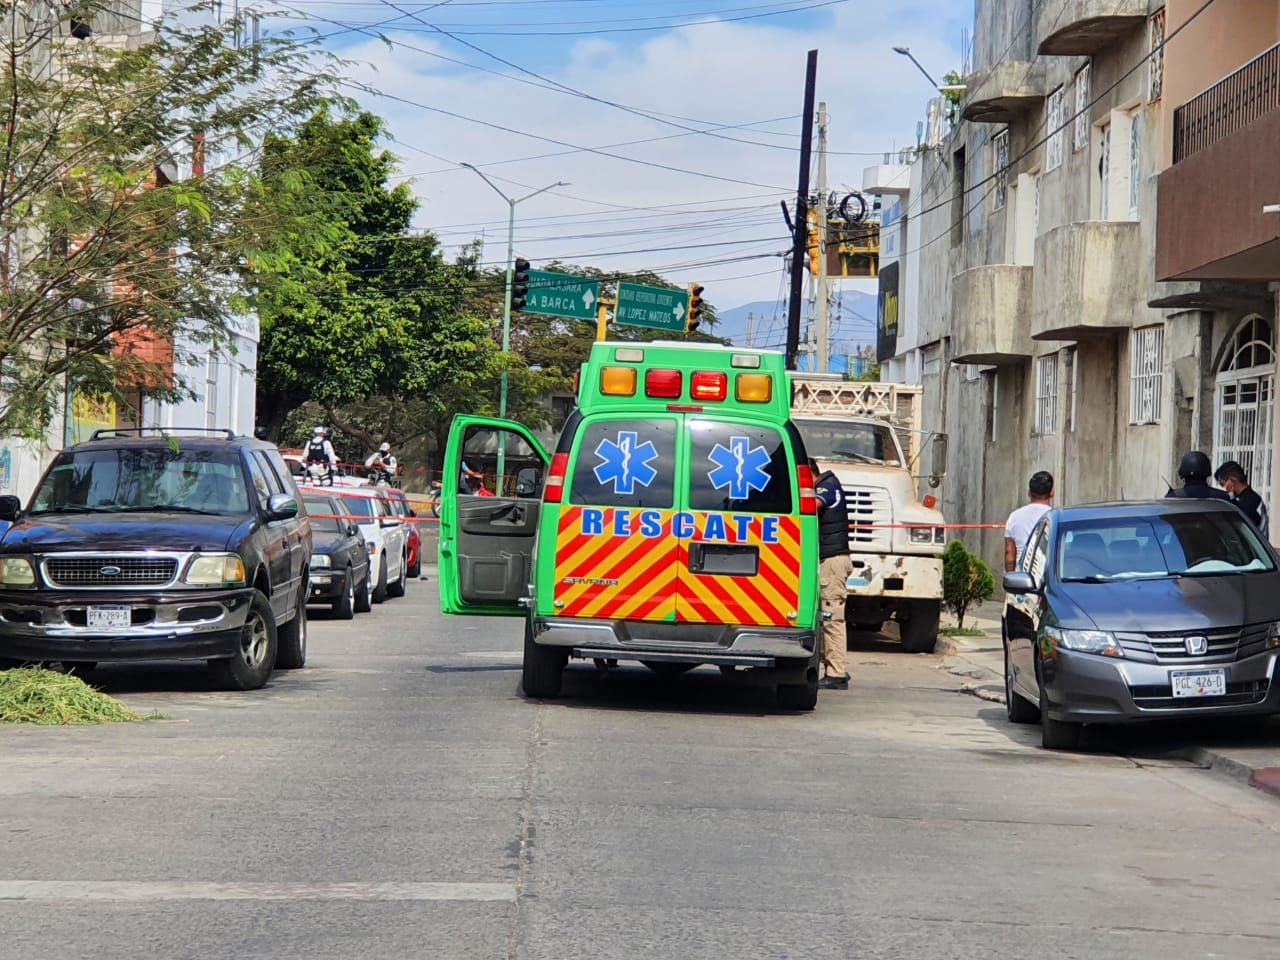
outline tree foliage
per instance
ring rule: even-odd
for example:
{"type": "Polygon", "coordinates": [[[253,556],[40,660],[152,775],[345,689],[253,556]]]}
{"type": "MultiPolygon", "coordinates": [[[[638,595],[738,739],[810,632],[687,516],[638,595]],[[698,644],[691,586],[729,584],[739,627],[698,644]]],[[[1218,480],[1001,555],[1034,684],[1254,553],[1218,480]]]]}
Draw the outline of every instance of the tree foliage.
{"type": "MultiPolygon", "coordinates": [[[[0,37],[0,379],[0,433],[41,436],[66,386],[109,395],[130,389],[172,396],[189,393],[189,385],[173,377],[163,355],[173,343],[179,352],[227,343],[250,306],[241,279],[250,268],[267,274],[286,265],[280,239],[308,228],[290,211],[262,207],[263,183],[251,173],[256,149],[267,129],[287,128],[335,97],[332,78],[317,51],[281,35],[247,46],[235,42],[236,22],[214,25],[183,10],[144,30],[132,23],[129,44],[71,38],[64,4],[6,5],[6,29],[0,37]],[[160,352],[136,349],[148,340],[162,345],[160,352]]],[[[80,12],[92,24],[98,13],[80,12]]]]}
{"type": "Polygon", "coordinates": [[[990,569],[981,558],[971,553],[960,540],[953,540],[948,546],[943,557],[943,591],[944,605],[956,615],[958,627],[963,628],[964,615],[973,606],[979,605],[993,596],[995,589],[995,579],[990,569]]]}

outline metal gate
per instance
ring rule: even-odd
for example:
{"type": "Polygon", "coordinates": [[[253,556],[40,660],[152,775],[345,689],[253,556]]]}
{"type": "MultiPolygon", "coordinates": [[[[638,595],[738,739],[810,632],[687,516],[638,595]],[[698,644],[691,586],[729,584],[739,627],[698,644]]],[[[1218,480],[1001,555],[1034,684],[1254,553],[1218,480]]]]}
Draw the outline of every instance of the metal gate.
{"type": "Polygon", "coordinates": [[[1214,467],[1230,459],[1240,463],[1253,487],[1267,504],[1271,503],[1274,389],[1275,385],[1275,359],[1272,327],[1264,318],[1255,315],[1244,320],[1235,332],[1216,379],[1214,434],[1214,467]]]}

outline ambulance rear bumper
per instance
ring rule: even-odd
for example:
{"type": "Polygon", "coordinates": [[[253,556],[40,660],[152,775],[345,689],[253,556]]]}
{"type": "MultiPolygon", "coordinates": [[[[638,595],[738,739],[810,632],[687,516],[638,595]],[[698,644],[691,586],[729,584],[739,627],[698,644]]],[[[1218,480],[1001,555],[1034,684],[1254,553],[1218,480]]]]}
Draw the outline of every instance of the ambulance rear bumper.
{"type": "Polygon", "coordinates": [[[744,625],[655,623],[635,621],[535,618],[533,626],[534,642],[540,645],[571,648],[571,656],[583,659],[618,659],[663,662],[709,664],[758,668],[794,668],[799,661],[805,663],[817,657],[817,632],[812,629],[781,628],[744,625]]]}

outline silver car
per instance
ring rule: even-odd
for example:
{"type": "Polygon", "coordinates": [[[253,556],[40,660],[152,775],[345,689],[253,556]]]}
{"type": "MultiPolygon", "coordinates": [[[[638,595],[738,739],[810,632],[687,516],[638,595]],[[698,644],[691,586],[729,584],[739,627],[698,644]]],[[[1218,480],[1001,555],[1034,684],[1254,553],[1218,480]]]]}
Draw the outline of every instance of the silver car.
{"type": "Polygon", "coordinates": [[[1191,716],[1275,713],[1280,710],[1280,686],[1274,683],[1280,650],[1280,576],[1274,552],[1236,507],[1225,501],[1172,499],[1051,509],[1032,532],[1020,570],[1004,574],[1006,599],[1003,622],[1007,711],[1012,723],[1040,723],[1044,748],[1075,749],[1083,724],[1107,724],[1191,716]]]}

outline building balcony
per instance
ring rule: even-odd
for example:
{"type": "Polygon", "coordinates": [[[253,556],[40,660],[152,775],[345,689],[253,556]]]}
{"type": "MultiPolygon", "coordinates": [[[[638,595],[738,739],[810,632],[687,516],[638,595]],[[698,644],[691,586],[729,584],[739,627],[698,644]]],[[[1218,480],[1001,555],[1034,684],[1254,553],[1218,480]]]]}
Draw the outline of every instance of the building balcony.
{"type": "Polygon", "coordinates": [[[1069,341],[1114,334],[1132,326],[1137,295],[1144,274],[1139,222],[1081,221],[1055,228],[1037,238],[1035,253],[1036,275],[1033,288],[1031,337],[1036,340],[1069,341]]]}
{"type": "Polygon", "coordinates": [[[910,166],[905,163],[883,163],[864,168],[862,189],[864,193],[880,195],[904,195],[910,192],[910,166]]]}
{"type": "Polygon", "coordinates": [[[1011,123],[1028,111],[1041,104],[1046,94],[1045,83],[1045,66],[1043,62],[1002,61],[970,77],[961,110],[962,117],[967,120],[988,123],[1011,123]]]}
{"type": "Polygon", "coordinates": [[[1126,34],[1145,25],[1148,13],[1148,0],[1046,0],[1040,6],[1036,21],[1037,50],[1041,55],[1064,56],[1092,56],[1126,34]]]}
{"type": "Polygon", "coordinates": [[[1032,308],[1032,267],[1007,264],[991,264],[966,270],[954,277],[952,290],[953,316],[951,339],[954,360],[958,362],[986,364],[1001,364],[1026,359],[1033,355],[1030,331],[1032,308]]]}
{"type": "Polygon", "coordinates": [[[1280,45],[1276,45],[1174,111],[1174,164],[1160,175],[1158,183],[1157,278],[1163,280],[1280,280],[1280,215],[1263,213],[1264,206],[1280,203],[1280,70],[1280,45]]]}

